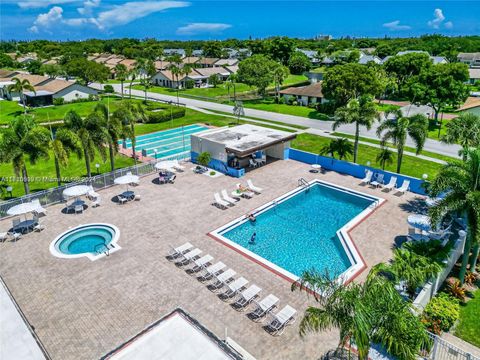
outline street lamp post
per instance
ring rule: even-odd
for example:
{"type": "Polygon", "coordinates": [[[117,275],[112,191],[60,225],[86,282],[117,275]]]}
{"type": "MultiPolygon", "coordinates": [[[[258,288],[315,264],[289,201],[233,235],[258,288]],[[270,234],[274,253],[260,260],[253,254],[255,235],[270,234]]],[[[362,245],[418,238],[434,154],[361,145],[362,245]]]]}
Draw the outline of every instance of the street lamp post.
{"type": "Polygon", "coordinates": [[[100,165],[101,164],[97,163],[95,165],[97,171],[97,175],[99,175],[99,171],[100,165]]]}

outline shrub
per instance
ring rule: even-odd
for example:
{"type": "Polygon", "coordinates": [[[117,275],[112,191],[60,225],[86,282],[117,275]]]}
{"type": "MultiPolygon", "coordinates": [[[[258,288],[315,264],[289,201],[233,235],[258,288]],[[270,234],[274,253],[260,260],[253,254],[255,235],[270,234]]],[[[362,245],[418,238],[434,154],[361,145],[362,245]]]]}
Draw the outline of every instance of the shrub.
{"type": "Polygon", "coordinates": [[[63,105],[65,103],[64,98],[60,97],[58,98],[54,98],[53,101],[53,105],[57,106],[59,105],[63,105]]]}
{"type": "Polygon", "coordinates": [[[447,281],[447,289],[450,294],[463,302],[465,301],[465,295],[466,297],[465,289],[461,284],[459,280],[454,278],[449,278],[447,281]]]}
{"type": "Polygon", "coordinates": [[[164,110],[156,112],[150,112],[152,111],[147,112],[148,117],[147,122],[148,123],[160,123],[164,122],[169,121],[173,118],[173,119],[177,119],[185,116],[185,108],[178,108],[176,107],[170,111],[168,108],[164,110]]]}
{"type": "Polygon", "coordinates": [[[112,85],[108,84],[104,86],[104,93],[113,93],[114,91],[114,89],[112,85]]]}
{"type": "Polygon", "coordinates": [[[318,112],[330,115],[333,115],[337,107],[335,103],[336,102],[330,101],[328,102],[322,103],[318,103],[316,104],[316,108],[318,112]]]}
{"type": "Polygon", "coordinates": [[[213,176],[217,173],[214,171],[211,171],[209,174],[211,175],[209,176],[213,176]]]}
{"type": "Polygon", "coordinates": [[[467,272],[464,279],[465,283],[471,286],[472,285],[477,281],[477,274],[474,273],[470,271],[468,272],[467,272]]]}
{"type": "Polygon", "coordinates": [[[297,101],[293,101],[291,104],[291,105],[296,106],[298,105],[298,102],[297,101]]]}
{"type": "Polygon", "coordinates": [[[194,87],[195,83],[193,80],[189,79],[185,81],[185,89],[192,89],[194,87]]]}
{"type": "Polygon", "coordinates": [[[425,308],[422,316],[422,320],[429,330],[437,334],[438,334],[442,331],[448,331],[459,317],[460,306],[459,305],[459,300],[445,293],[440,293],[430,301],[425,308]]]}
{"type": "Polygon", "coordinates": [[[203,152],[197,156],[197,162],[201,165],[205,166],[205,168],[209,164],[211,160],[211,156],[209,152],[203,152]]]}

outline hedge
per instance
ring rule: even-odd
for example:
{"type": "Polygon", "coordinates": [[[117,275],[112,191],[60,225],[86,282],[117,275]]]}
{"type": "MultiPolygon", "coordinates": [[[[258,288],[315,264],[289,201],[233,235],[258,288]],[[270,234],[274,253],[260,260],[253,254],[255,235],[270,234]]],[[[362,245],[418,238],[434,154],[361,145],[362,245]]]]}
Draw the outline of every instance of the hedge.
{"type": "Polygon", "coordinates": [[[167,109],[160,111],[154,112],[150,112],[152,111],[147,112],[148,120],[147,118],[147,123],[160,123],[164,122],[169,121],[173,118],[173,119],[177,119],[185,116],[185,108],[181,107],[183,108],[174,108],[171,110],[167,109]]]}

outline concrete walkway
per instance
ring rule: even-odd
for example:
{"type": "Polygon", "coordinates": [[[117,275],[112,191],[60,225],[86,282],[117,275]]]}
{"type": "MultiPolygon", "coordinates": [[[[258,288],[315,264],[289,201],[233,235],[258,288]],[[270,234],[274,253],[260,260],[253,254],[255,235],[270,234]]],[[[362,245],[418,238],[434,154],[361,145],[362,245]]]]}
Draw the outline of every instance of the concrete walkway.
{"type": "Polygon", "coordinates": [[[8,292],[3,282],[0,278],[0,359],[5,360],[42,360],[46,359],[41,350],[17,309],[8,292]]]}
{"type": "MultiPolygon", "coordinates": [[[[280,122],[293,125],[298,125],[319,130],[332,131],[332,121],[324,121],[297,116],[277,113],[261,110],[245,108],[245,116],[254,118],[280,122]]],[[[185,98],[180,98],[180,102],[184,103],[188,108],[200,108],[228,113],[233,113],[233,106],[211,102],[185,98]]],[[[450,145],[444,144],[436,140],[427,139],[424,150],[453,157],[457,157],[461,146],[455,145],[450,145]]],[[[177,102],[176,96],[165,95],[152,92],[147,92],[147,96],[153,99],[177,102]]],[[[369,130],[362,128],[359,134],[363,137],[378,139],[376,135],[377,123],[369,130]]],[[[343,125],[338,128],[337,131],[349,134],[355,134],[355,125],[343,125]]],[[[137,96],[144,96],[144,92],[139,90],[132,89],[132,95],[137,96]]],[[[94,83],[89,86],[99,89],[103,89],[103,84],[94,83]]],[[[120,92],[120,84],[112,84],[115,91],[120,92]]],[[[412,139],[407,139],[407,146],[414,146],[412,139]]]]}
{"type": "Polygon", "coordinates": [[[480,348],[477,347],[449,333],[443,333],[441,337],[444,340],[470,354],[480,359],[480,348]]]}

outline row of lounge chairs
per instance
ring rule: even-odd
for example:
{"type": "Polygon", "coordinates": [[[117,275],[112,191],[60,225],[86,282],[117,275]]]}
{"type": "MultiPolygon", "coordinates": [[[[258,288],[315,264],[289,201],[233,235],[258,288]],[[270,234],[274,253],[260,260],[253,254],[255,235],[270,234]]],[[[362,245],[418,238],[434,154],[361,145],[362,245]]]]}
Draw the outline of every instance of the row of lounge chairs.
{"type": "Polygon", "coordinates": [[[237,274],[235,270],[228,268],[224,263],[220,261],[213,264],[213,257],[209,254],[201,256],[202,250],[194,247],[191,243],[188,242],[175,248],[172,247],[167,258],[178,266],[184,266],[191,265],[185,272],[197,275],[197,278],[204,283],[208,283],[207,287],[213,292],[218,293],[218,297],[224,301],[231,301],[231,306],[239,311],[245,311],[252,303],[255,307],[249,312],[247,316],[254,321],[259,322],[266,320],[264,328],[273,335],[278,335],[282,334],[286,326],[295,322],[296,310],[288,305],[277,312],[273,312],[280,300],[274,294],[270,294],[258,302],[259,293],[263,290],[258,286],[253,284],[247,287],[249,281],[243,277],[235,278],[237,274]]]}
{"type": "Polygon", "coordinates": [[[397,176],[392,176],[387,184],[385,184],[384,179],[384,174],[380,173],[374,174],[371,170],[367,170],[365,178],[361,182],[360,184],[364,184],[369,185],[376,188],[382,188],[387,191],[391,191],[394,190],[398,193],[404,194],[409,191],[410,185],[410,180],[405,179],[401,185],[402,186],[397,186],[397,176]]]}
{"type": "Polygon", "coordinates": [[[262,193],[263,189],[254,185],[252,181],[249,178],[247,181],[247,187],[242,186],[240,183],[236,184],[236,190],[230,196],[224,188],[220,193],[214,193],[214,201],[212,205],[216,206],[222,209],[227,209],[227,208],[235,205],[240,199],[242,197],[249,199],[253,197],[256,193],[258,195],[262,193]]]}

